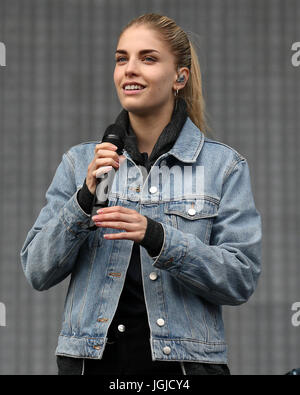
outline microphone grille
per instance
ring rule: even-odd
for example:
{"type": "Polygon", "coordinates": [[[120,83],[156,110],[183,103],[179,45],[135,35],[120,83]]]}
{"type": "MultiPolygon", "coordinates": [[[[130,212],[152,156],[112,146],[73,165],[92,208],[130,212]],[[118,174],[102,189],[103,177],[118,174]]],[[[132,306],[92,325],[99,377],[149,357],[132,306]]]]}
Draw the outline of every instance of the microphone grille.
{"type": "Polygon", "coordinates": [[[108,126],[105,132],[103,137],[102,142],[109,142],[117,146],[118,147],[118,151],[116,152],[123,150],[125,141],[126,132],[124,128],[121,125],[117,124],[113,124],[108,126]]]}

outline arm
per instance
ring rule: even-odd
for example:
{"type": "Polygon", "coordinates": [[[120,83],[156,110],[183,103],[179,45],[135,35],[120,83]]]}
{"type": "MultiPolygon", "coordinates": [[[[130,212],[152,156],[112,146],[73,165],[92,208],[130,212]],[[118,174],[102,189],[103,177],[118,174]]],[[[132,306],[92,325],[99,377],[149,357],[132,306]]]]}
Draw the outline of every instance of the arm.
{"type": "Polygon", "coordinates": [[[210,302],[220,305],[236,305],[246,302],[255,289],[260,272],[261,250],[261,221],[253,200],[248,166],[246,160],[240,160],[233,168],[223,183],[223,189],[217,217],[214,221],[211,236],[210,245],[205,244],[193,234],[187,234],[168,225],[163,224],[164,232],[164,240],[162,248],[158,256],[153,259],[153,266],[167,271],[188,288],[210,302]]]}
{"type": "Polygon", "coordinates": [[[74,176],[74,170],[73,165],[67,153],[63,155],[63,159],[58,168],[51,184],[46,194],[47,204],[41,211],[34,225],[28,234],[21,252],[21,262],[26,277],[33,287],[38,290],[45,290],[63,280],[71,272],[80,247],[87,237],[89,233],[87,226],[89,222],[89,217],[80,207],[77,200],[77,191],[74,176]]]}

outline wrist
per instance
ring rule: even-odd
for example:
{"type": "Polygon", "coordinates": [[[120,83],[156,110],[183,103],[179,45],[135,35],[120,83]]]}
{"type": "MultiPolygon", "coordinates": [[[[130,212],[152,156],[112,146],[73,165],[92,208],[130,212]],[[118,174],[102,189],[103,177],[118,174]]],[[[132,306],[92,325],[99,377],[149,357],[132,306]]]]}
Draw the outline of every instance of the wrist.
{"type": "Polygon", "coordinates": [[[85,185],[88,190],[91,193],[89,194],[95,195],[97,185],[96,184],[94,181],[94,180],[85,179],[85,185]]]}
{"type": "Polygon", "coordinates": [[[157,256],[161,250],[161,249],[163,242],[164,236],[164,232],[162,224],[146,216],[145,216],[147,220],[147,226],[145,234],[143,239],[142,240],[139,244],[145,248],[151,257],[156,256],[157,256]]]}
{"type": "Polygon", "coordinates": [[[88,214],[91,214],[93,206],[94,198],[94,194],[92,194],[87,185],[86,180],[85,180],[82,187],[78,192],[77,197],[78,203],[84,212],[88,214]]]}

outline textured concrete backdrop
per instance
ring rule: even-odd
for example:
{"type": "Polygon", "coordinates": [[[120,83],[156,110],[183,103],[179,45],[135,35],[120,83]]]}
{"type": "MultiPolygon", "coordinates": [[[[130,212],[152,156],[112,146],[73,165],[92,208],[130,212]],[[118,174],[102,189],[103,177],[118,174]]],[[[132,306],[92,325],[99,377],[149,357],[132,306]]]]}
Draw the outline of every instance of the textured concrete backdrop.
{"type": "Polygon", "coordinates": [[[159,12],[174,18],[190,35],[197,49],[203,74],[205,95],[215,138],[232,146],[248,159],[251,172],[255,199],[263,220],[263,271],[257,291],[246,305],[224,309],[226,331],[230,349],[230,367],[233,374],[283,374],[294,367],[300,366],[300,328],[292,325],[292,303],[300,301],[299,228],[299,183],[300,67],[292,66],[292,44],[300,40],[300,2],[296,0],[202,0],[169,1],[139,0],[0,0],[0,40],[6,47],[6,67],[0,66],[0,175],[1,183],[0,206],[1,213],[0,246],[0,294],[1,312],[5,311],[6,326],[0,326],[0,374],[56,374],[56,366],[54,354],[68,280],[44,293],[32,290],[25,280],[20,264],[19,253],[27,233],[44,203],[44,195],[63,153],[71,146],[87,140],[99,140],[108,124],[113,122],[121,109],[113,85],[114,52],[120,30],[130,19],[146,12],[159,12]]]}

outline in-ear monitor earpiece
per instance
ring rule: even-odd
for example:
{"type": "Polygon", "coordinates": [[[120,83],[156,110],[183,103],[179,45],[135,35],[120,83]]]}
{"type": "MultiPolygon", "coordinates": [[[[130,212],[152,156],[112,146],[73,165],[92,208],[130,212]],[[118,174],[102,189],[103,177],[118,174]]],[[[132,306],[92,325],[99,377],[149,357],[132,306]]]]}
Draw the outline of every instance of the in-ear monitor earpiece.
{"type": "Polygon", "coordinates": [[[176,82],[177,82],[181,83],[185,81],[185,77],[182,73],[178,78],[176,82]]]}

